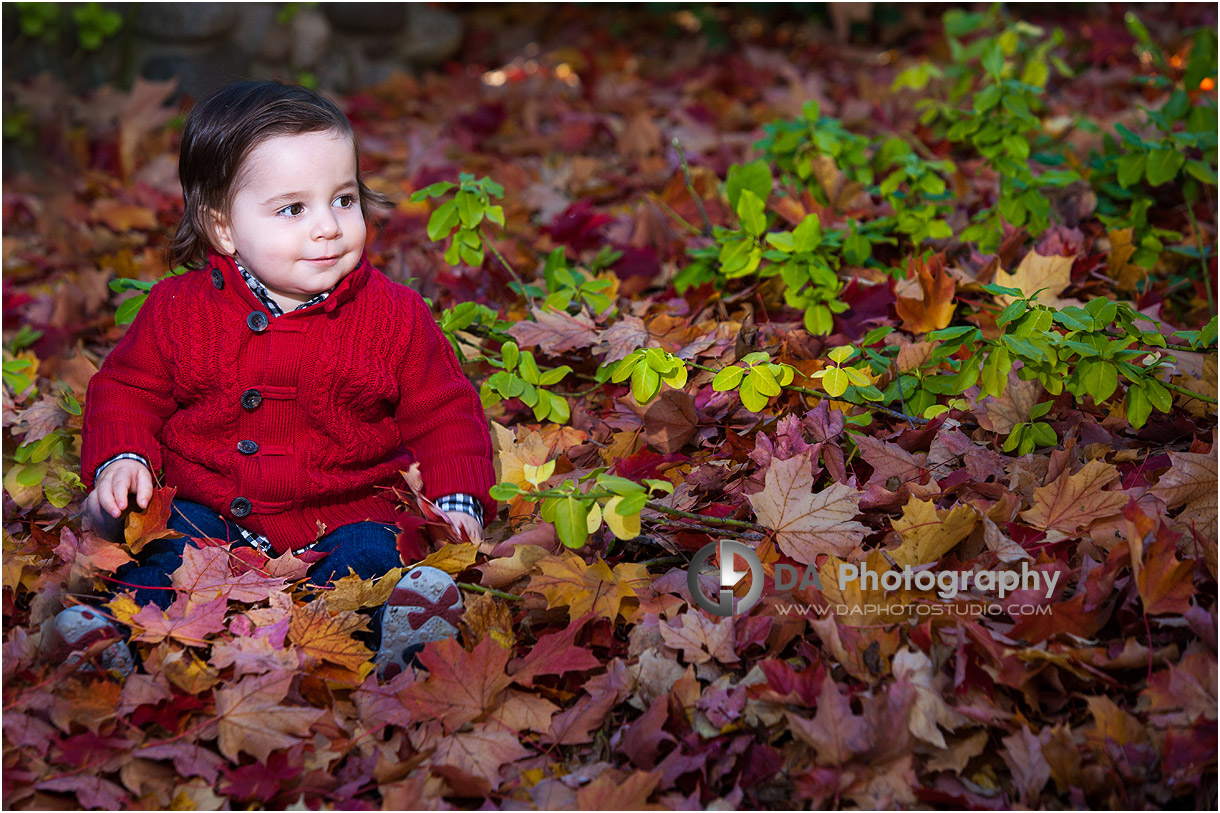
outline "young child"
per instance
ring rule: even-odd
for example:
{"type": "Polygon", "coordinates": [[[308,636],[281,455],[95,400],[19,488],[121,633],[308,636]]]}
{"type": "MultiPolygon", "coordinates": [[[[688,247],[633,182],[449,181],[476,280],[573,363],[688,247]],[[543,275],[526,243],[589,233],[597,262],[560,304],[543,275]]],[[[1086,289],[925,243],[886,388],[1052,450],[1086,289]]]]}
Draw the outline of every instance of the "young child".
{"type": "MultiPolygon", "coordinates": [[[[320,586],[354,572],[366,579],[402,565],[396,544],[396,505],[386,486],[402,486],[402,473],[418,460],[426,495],[477,542],[496,507],[488,492],[494,481],[488,426],[476,390],[466,379],[420,295],[374,270],[363,253],[370,205],[385,202],[361,181],[355,135],[344,114],[309,90],[266,81],[230,85],[193,108],[184,125],[179,168],[186,208],[171,250],[171,263],[196,269],[156,284],[133,324],[90,383],[84,417],[81,477],[91,489],[85,508],[95,520],[120,517],[133,493],[140,508],[149,505],[156,471],[177,490],[169,526],[186,537],[153,542],[115,575],[118,582],[137,586],[136,601],[167,607],[175,597],[170,578],[194,538],[211,538],[256,546],[273,556],[288,552],[316,559],[308,578],[320,586]]],[[[384,676],[395,674],[419,643],[454,635],[462,598],[451,578],[434,568],[418,568],[405,575],[372,626],[381,634],[375,660],[384,676]]],[[[104,616],[83,606],[62,611],[55,624],[62,648],[79,652],[88,642],[116,632],[104,616]]],[[[129,672],[130,654],[122,642],[106,650],[102,665],[129,672]]]]}

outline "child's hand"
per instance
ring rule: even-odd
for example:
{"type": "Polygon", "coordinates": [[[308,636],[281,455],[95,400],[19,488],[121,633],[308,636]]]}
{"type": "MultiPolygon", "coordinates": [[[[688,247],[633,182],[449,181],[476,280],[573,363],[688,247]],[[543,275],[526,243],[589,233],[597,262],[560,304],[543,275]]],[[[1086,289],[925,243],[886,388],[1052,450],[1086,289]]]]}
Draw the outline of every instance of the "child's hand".
{"type": "Polygon", "coordinates": [[[471,515],[462,511],[454,511],[450,512],[444,512],[450,523],[460,530],[464,530],[471,540],[477,544],[483,542],[483,530],[481,524],[471,515]]]}
{"type": "Polygon", "coordinates": [[[137,505],[142,509],[148,507],[153,491],[153,479],[150,470],[140,462],[123,458],[108,465],[97,480],[93,491],[87,496],[84,507],[89,516],[100,522],[105,522],[105,514],[117,519],[128,506],[128,494],[135,492],[137,505]]]}

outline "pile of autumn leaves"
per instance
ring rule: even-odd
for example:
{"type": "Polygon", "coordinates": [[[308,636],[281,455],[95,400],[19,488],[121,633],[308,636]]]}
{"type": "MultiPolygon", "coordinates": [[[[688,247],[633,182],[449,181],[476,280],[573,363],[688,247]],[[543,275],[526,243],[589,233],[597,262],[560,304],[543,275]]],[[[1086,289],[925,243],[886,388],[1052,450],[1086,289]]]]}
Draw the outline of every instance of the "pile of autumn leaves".
{"type": "MultiPolygon", "coordinates": [[[[901,807],[1156,807],[1214,804],[1216,781],[1216,469],[1214,413],[1186,396],[1136,434],[1121,416],[1062,398],[1047,418],[1063,443],[1022,457],[999,452],[1003,436],[1050,396],[1013,375],[1002,398],[971,399],[957,417],[915,427],[880,416],[863,428],[846,421],[859,409],[787,393],[756,415],[700,372],[643,408],[619,385],[574,395],[570,426],[538,425],[510,403],[493,411],[499,477],[530,490],[528,468],[556,461],[551,485],[604,466],[629,479],[668,478],[676,491],[643,515],[645,537],[623,544],[602,533],[583,550],[564,550],[527,500],[507,504],[482,551],[437,529],[426,560],[467,585],[461,639],[429,645],[416,669],[379,682],[361,632],[398,577],[342,580],[323,593],[299,586],[309,563],[218,546],[187,550],[170,609],[140,608],[108,577],[165,531],[172,489],[160,490],[147,512],[130,516],[122,544],[104,541],[46,502],[4,503],[4,804],[11,808],[274,807],[418,809],[446,805],[597,809],[818,806],[901,807]],[[772,581],[777,563],[817,566],[824,588],[765,593],[749,614],[721,620],[691,607],[684,565],[701,546],[724,536],[746,538],[772,581]],[[45,655],[43,625],[64,605],[85,601],[127,624],[143,664],[131,678],[68,671],[45,655]],[[951,570],[1026,568],[1059,575],[1053,595],[1025,589],[1004,598],[965,592],[949,602],[926,590],[865,590],[837,579],[844,561],[881,572],[895,564],[951,570]],[[1048,614],[984,613],[1021,606],[1049,608],[1048,614]],[[704,521],[674,519],[673,510],[703,515],[704,521]],[[747,523],[725,531],[714,518],[747,523]],[[119,591],[103,604],[98,587],[119,591]]],[[[658,347],[716,369],[762,347],[807,375],[824,367],[825,347],[793,323],[769,320],[727,296],[713,315],[680,298],[631,299],[628,278],[616,319],[512,310],[519,345],[587,371],[641,347],[658,347]]],[[[159,255],[142,232],[172,219],[175,200],[120,181],[92,175],[72,241],[46,221],[5,253],[56,257],[28,309],[56,314],[73,306],[64,270],[73,243],[95,241],[109,268],[149,277],[159,255]]],[[[681,252],[665,210],[697,218],[694,203],[654,147],[650,118],[623,92],[603,101],[625,123],[611,166],[663,175],[660,197],[632,209],[631,241],[681,252]]],[[[937,268],[899,287],[871,285],[882,315],[914,337],[950,322],[979,269],[937,268]]],[[[510,224],[529,221],[518,205],[557,212],[553,183],[572,195],[602,193],[586,155],[555,170],[523,150],[488,170],[509,188],[510,224]]],[[[76,426],[45,377],[36,396],[5,391],[5,441],[32,442],[57,428],[76,426]]],[[[1087,295],[1072,258],[1029,253],[999,283],[1044,292],[1048,305],[1087,295]]],[[[592,254],[603,216],[578,207],[554,218],[545,236],[525,227],[503,249],[514,260],[561,238],[592,254]]],[[[424,265],[421,213],[404,203],[382,237],[424,265]]],[[[1215,357],[1183,354],[1179,385],[1215,395],[1215,357]]],[[[82,354],[42,360],[83,399],[92,362],[82,354]]],[[[393,126],[385,115],[366,147],[396,184],[393,126]]],[[[390,83],[364,100],[413,111],[420,88],[390,83]]],[[[83,319],[110,328],[104,283],[87,288],[83,319]]],[[[481,162],[480,121],[460,121],[462,160],[481,162]]],[[[730,104],[711,81],[690,91],[727,118],[745,114],[730,104]]],[[[445,160],[437,143],[416,136],[406,167],[445,160]]],[[[903,336],[897,367],[915,370],[927,348],[903,336]]],[[[485,276],[435,273],[425,285],[486,286],[485,276]]],[[[579,110],[562,119],[564,131],[597,133],[579,110]]],[[[39,193],[23,188],[14,212],[38,212],[39,193]]],[[[1060,229],[1038,245],[1077,241],[1084,235],[1060,229]]],[[[1124,261],[1110,253],[1104,272],[1119,281],[1124,261]]],[[[713,185],[702,184],[713,218],[718,206],[713,185]]],[[[638,87],[611,70],[607,86],[638,87]]],[[[716,596],[720,584],[707,574],[703,590],[716,596]]],[[[686,139],[707,138],[690,119],[686,139]]]]}

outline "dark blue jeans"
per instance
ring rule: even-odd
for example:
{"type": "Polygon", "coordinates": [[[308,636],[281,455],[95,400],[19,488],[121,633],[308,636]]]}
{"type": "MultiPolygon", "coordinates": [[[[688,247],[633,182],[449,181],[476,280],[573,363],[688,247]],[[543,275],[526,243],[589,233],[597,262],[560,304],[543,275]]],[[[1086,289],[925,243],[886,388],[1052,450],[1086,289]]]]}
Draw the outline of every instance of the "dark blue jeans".
{"type": "MultiPolygon", "coordinates": [[[[154,603],[164,611],[175,599],[171,575],[181,564],[185,545],[197,538],[209,538],[230,541],[236,547],[249,547],[237,525],[200,504],[183,500],[174,500],[168,527],[183,534],[182,538],[156,540],[142,549],[136,560],[121,567],[115,572],[116,588],[121,591],[136,585],[135,600],[140,605],[154,603]]],[[[321,586],[348,575],[350,567],[362,580],[378,576],[403,565],[396,544],[397,526],[376,522],[361,522],[340,527],[321,538],[313,551],[329,553],[308,571],[308,582],[321,586]]],[[[380,641],[379,612],[371,620],[372,645],[380,641]]]]}

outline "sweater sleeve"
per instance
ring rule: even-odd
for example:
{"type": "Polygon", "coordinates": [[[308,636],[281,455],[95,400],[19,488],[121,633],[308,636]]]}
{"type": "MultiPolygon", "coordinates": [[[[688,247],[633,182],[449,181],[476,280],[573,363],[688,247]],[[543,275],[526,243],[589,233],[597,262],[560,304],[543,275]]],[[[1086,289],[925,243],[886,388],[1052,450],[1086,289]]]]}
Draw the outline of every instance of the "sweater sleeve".
{"type": "Polygon", "coordinates": [[[409,448],[419,462],[424,484],[424,495],[431,501],[448,494],[463,493],[475,496],[483,505],[485,522],[494,518],[497,506],[488,493],[495,480],[489,427],[478,393],[462,372],[456,358],[422,298],[409,291],[407,323],[411,325],[410,338],[399,374],[401,396],[396,415],[403,445],[409,448]]]}
{"type": "Polygon", "coordinates": [[[164,422],[178,407],[172,393],[173,376],[164,322],[170,287],[160,283],[155,285],[131,326],[89,382],[83,417],[81,462],[81,477],[87,488],[93,489],[96,470],[101,464],[122,453],[135,453],[148,460],[154,473],[163,468],[159,433],[164,422]]]}

